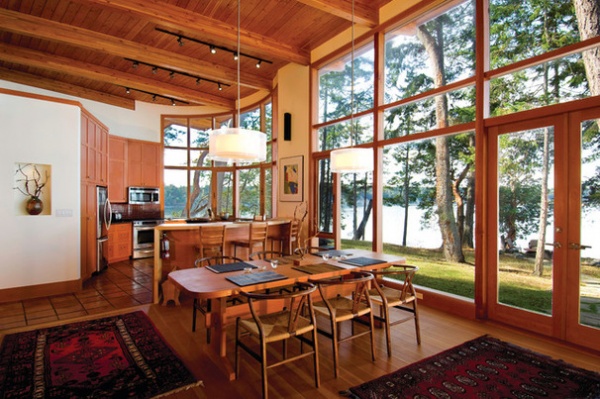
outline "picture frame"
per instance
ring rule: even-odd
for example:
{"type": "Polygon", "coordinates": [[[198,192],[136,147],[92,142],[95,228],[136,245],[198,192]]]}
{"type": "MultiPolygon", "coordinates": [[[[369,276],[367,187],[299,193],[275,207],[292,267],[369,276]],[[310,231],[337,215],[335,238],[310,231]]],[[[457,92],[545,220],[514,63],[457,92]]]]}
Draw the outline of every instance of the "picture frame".
{"type": "Polygon", "coordinates": [[[303,156],[294,156],[292,157],[282,158],[280,161],[280,172],[279,177],[280,181],[279,188],[280,186],[279,196],[281,201],[294,202],[303,202],[303,156]]]}

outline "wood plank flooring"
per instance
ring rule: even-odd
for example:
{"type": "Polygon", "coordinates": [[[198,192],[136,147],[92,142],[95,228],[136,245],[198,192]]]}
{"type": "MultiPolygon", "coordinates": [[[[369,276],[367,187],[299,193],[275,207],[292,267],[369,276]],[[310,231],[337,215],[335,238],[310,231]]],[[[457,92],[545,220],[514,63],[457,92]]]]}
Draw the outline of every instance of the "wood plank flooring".
{"type": "MultiPolygon", "coordinates": [[[[393,356],[388,359],[385,347],[385,339],[382,328],[376,330],[376,362],[371,362],[368,336],[343,344],[340,349],[340,375],[336,380],[333,375],[331,340],[319,335],[321,388],[315,388],[312,373],[312,365],[309,358],[273,369],[269,371],[269,398],[340,398],[339,392],[360,383],[394,371],[401,367],[485,334],[489,334],[498,338],[596,372],[600,372],[600,354],[571,346],[539,336],[490,322],[473,321],[460,318],[429,308],[420,306],[422,342],[420,346],[416,344],[414,326],[411,321],[392,328],[393,340],[393,356]]],[[[261,398],[261,379],[259,364],[245,353],[241,354],[240,379],[229,382],[219,371],[205,351],[206,334],[202,327],[191,333],[191,300],[183,296],[180,308],[171,303],[167,306],[146,304],[126,309],[115,309],[101,314],[106,315],[141,309],[147,313],[165,339],[197,378],[204,382],[204,386],[169,395],[170,399],[246,398],[261,398]]],[[[232,362],[234,358],[232,337],[233,329],[229,328],[228,355],[232,362]]],[[[0,339],[4,334],[35,328],[30,326],[0,330],[0,339]]],[[[38,327],[60,324],[65,321],[54,321],[34,326],[38,327]]],[[[97,318],[100,314],[81,316],[73,320],[97,318]]],[[[199,314],[201,326],[202,318],[199,314]]]]}

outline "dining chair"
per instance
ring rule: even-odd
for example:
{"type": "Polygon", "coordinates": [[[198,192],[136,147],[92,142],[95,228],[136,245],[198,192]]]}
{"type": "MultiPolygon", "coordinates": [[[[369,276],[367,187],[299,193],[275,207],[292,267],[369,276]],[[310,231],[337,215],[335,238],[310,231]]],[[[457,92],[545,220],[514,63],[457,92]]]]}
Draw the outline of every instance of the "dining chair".
{"type": "MultiPolygon", "coordinates": [[[[237,379],[240,370],[239,349],[243,349],[260,362],[262,375],[262,388],[263,398],[268,399],[268,377],[267,370],[303,358],[313,356],[315,387],[320,387],[320,381],[316,321],[311,294],[316,290],[315,284],[298,282],[295,291],[288,293],[275,293],[269,294],[240,292],[247,299],[252,317],[248,319],[236,318],[235,370],[237,379]],[[270,363],[267,354],[269,344],[283,342],[281,359],[270,363]],[[300,340],[299,352],[292,357],[288,357],[288,342],[292,337],[300,340]],[[260,352],[253,350],[257,339],[260,345],[260,352]],[[261,309],[274,309],[276,310],[265,314],[260,312],[261,309]],[[311,347],[311,351],[305,351],[303,343],[311,347]],[[305,335],[310,333],[311,337],[307,339],[305,335]]],[[[274,352],[271,344],[269,353],[274,352]]]]}
{"type": "Polygon", "coordinates": [[[374,307],[379,305],[379,315],[374,315],[375,319],[385,324],[387,348],[388,357],[391,357],[391,338],[390,327],[414,319],[417,343],[421,345],[420,329],[418,312],[416,291],[412,282],[415,275],[419,268],[415,266],[399,264],[383,270],[371,271],[376,279],[375,287],[368,291],[374,307]],[[411,316],[400,318],[392,321],[390,310],[394,308],[411,314],[411,316]]]}
{"type": "Polygon", "coordinates": [[[298,243],[298,238],[300,227],[300,221],[296,219],[292,219],[292,220],[281,225],[278,233],[267,236],[271,241],[271,250],[274,250],[274,246],[275,242],[278,242],[278,246],[281,252],[287,255],[291,255],[293,252],[294,243],[298,243]]]}
{"type": "Polygon", "coordinates": [[[370,272],[354,271],[346,275],[327,279],[309,280],[318,286],[322,301],[315,303],[314,307],[316,315],[322,315],[330,321],[330,332],[318,327],[318,332],[332,339],[334,362],[334,375],[337,379],[339,372],[339,344],[366,335],[370,335],[372,360],[375,361],[374,342],[374,321],[369,293],[369,287],[374,278],[370,272]],[[352,321],[352,334],[341,338],[338,324],[344,321],[352,321]],[[364,317],[369,317],[369,329],[357,332],[354,327],[354,322],[364,317]],[[351,292],[351,296],[346,296],[347,292],[351,292]]]}
{"type": "Polygon", "coordinates": [[[224,255],[225,241],[225,225],[203,225],[199,227],[199,238],[198,245],[199,257],[216,256],[224,255]]]}
{"type": "Polygon", "coordinates": [[[254,248],[259,245],[261,246],[263,251],[267,249],[266,243],[267,239],[268,223],[266,222],[250,222],[249,225],[249,233],[247,239],[240,239],[234,240],[230,243],[234,246],[234,256],[238,257],[237,256],[237,247],[248,248],[248,254],[254,252],[254,248]]]}
{"type": "MultiPolygon", "coordinates": [[[[193,303],[192,326],[192,331],[195,332],[196,328],[197,311],[200,311],[204,316],[207,329],[206,335],[207,343],[210,343],[210,323],[211,301],[210,300],[201,300],[197,298],[194,298],[193,303]]],[[[215,265],[239,262],[243,262],[243,260],[235,257],[219,255],[218,256],[200,257],[195,261],[194,266],[198,268],[215,265]]],[[[236,298],[231,298],[228,302],[236,302],[236,298]]]]}
{"type": "Polygon", "coordinates": [[[265,260],[278,259],[284,256],[284,254],[280,251],[275,251],[272,250],[268,251],[256,251],[252,253],[248,256],[250,261],[257,260],[265,260]]]}

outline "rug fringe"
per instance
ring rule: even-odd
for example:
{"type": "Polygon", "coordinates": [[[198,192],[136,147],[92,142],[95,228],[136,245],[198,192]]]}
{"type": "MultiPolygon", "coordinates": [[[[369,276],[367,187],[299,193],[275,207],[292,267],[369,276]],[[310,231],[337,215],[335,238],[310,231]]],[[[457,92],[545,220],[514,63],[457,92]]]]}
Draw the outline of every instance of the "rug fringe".
{"type": "Polygon", "coordinates": [[[157,399],[162,398],[169,395],[187,390],[193,388],[194,388],[199,386],[204,387],[203,381],[199,380],[197,382],[183,386],[167,392],[162,393],[157,396],[154,396],[150,399],[157,399]]]}

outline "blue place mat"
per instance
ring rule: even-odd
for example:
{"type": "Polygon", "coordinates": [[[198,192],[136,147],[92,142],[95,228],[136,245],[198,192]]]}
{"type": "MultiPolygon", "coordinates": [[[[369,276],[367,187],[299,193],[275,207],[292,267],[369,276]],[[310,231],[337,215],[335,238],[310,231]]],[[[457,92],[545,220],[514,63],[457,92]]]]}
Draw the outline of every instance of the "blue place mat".
{"type": "Polygon", "coordinates": [[[246,268],[250,268],[254,269],[258,267],[244,262],[234,262],[236,263],[220,264],[216,265],[206,266],[206,268],[216,273],[224,273],[244,270],[246,268]]]}
{"type": "Polygon", "coordinates": [[[341,260],[338,262],[356,266],[367,266],[384,263],[387,263],[387,261],[376,259],[364,257],[359,257],[355,258],[341,260]]]}
{"type": "Polygon", "coordinates": [[[234,283],[239,286],[243,286],[252,285],[256,284],[261,283],[286,279],[287,277],[278,273],[271,271],[265,271],[267,272],[249,273],[226,277],[226,279],[234,283]]]}

